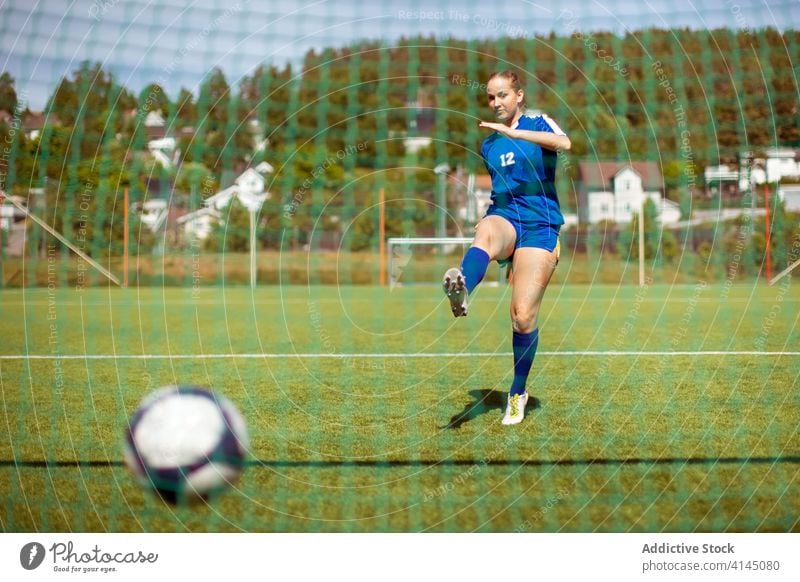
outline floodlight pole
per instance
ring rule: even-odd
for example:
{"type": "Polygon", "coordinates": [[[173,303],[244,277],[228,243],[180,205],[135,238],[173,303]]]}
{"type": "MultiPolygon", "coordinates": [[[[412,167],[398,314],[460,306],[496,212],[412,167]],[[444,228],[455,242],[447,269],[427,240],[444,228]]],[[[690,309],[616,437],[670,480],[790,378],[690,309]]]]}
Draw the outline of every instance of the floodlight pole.
{"type": "Polygon", "coordinates": [[[640,211],[638,224],[639,238],[638,243],[639,253],[639,286],[643,288],[645,284],[644,269],[644,251],[645,247],[644,242],[644,216],[645,196],[643,191],[641,195],[640,211]]]}
{"type": "Polygon", "coordinates": [[[445,163],[441,163],[434,168],[434,173],[438,176],[437,185],[437,201],[436,199],[437,211],[436,237],[446,237],[446,186],[447,174],[450,170],[449,166],[445,163]]]}
{"type": "Polygon", "coordinates": [[[385,236],[385,197],[384,188],[381,188],[379,194],[379,272],[380,286],[386,286],[386,269],[385,236]]]}
{"type": "Polygon", "coordinates": [[[128,288],[128,259],[129,237],[129,215],[128,217],[129,209],[129,204],[128,187],[125,187],[124,192],[124,197],[123,220],[124,220],[123,231],[123,287],[128,288]]]}
{"type": "Polygon", "coordinates": [[[769,198],[770,194],[769,187],[769,182],[766,182],[764,190],[765,198],[765,222],[766,266],[766,275],[767,281],[771,281],[771,253],[770,212],[770,205],[769,198]]]}
{"type": "Polygon", "coordinates": [[[251,289],[255,289],[256,283],[256,210],[252,209],[249,209],[250,225],[250,283],[251,289]]]}
{"type": "MultiPolygon", "coordinates": [[[[4,258],[5,252],[4,247],[2,222],[2,218],[0,218],[0,289],[4,286],[5,277],[4,268],[4,258]]],[[[4,203],[5,193],[0,189],[0,210],[4,203]]],[[[13,217],[9,221],[9,227],[13,222],[13,217]]]]}

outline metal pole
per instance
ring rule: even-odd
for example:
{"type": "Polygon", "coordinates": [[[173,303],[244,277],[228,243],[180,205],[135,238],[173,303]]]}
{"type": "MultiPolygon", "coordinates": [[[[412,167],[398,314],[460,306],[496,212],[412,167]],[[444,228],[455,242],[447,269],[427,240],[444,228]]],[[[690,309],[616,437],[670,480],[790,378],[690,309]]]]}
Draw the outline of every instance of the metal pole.
{"type": "Polygon", "coordinates": [[[440,173],[438,177],[437,216],[437,224],[436,235],[439,237],[444,237],[446,228],[445,208],[446,204],[445,198],[446,174],[440,173]]]}
{"type": "MultiPolygon", "coordinates": [[[[5,283],[4,261],[5,253],[5,247],[2,224],[2,218],[0,218],[0,288],[4,287],[5,283]]],[[[0,189],[0,208],[2,208],[5,198],[5,193],[0,189]]],[[[13,224],[13,211],[12,215],[9,219],[9,235],[13,224]]]]}
{"type": "Polygon", "coordinates": [[[128,288],[128,259],[129,237],[129,218],[128,214],[129,210],[129,205],[128,188],[125,186],[124,193],[124,203],[123,214],[124,218],[123,235],[123,287],[128,288]]]}
{"type": "Polygon", "coordinates": [[[385,241],[385,198],[384,189],[381,187],[379,195],[379,267],[380,271],[379,276],[381,286],[386,286],[386,264],[385,241]]]}
{"type": "Polygon", "coordinates": [[[451,168],[445,163],[441,163],[434,168],[434,173],[438,176],[436,201],[437,209],[436,237],[446,237],[446,188],[447,174],[451,168]]]}
{"type": "Polygon", "coordinates": [[[643,191],[641,194],[641,199],[638,229],[639,233],[639,239],[638,243],[639,253],[639,286],[643,287],[645,283],[644,270],[644,251],[645,247],[644,242],[644,215],[645,197],[643,191]]]}
{"type": "Polygon", "coordinates": [[[771,280],[771,247],[770,218],[770,205],[769,198],[770,194],[769,187],[769,183],[767,182],[764,189],[765,197],[765,222],[766,266],[766,276],[768,281],[771,280]]]}
{"type": "Polygon", "coordinates": [[[256,211],[251,209],[249,213],[250,217],[250,276],[251,288],[255,289],[256,283],[256,234],[255,219],[256,211]]]}

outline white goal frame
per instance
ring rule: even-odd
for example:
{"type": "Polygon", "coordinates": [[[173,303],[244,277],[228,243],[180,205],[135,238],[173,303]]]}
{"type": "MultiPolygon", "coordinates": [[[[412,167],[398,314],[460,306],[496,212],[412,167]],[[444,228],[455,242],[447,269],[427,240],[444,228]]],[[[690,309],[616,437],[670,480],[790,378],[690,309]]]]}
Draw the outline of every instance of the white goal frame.
{"type": "Polygon", "coordinates": [[[792,272],[796,268],[800,265],[800,258],[794,262],[794,263],[790,265],[780,273],[774,277],[769,282],[769,286],[773,285],[782,278],[792,272]]]}
{"type": "Polygon", "coordinates": [[[111,281],[122,288],[123,284],[112,273],[90,257],[79,248],[68,240],[61,234],[55,230],[40,218],[36,216],[10,196],[7,196],[0,190],[0,203],[7,201],[44,230],[66,246],[81,258],[111,281]]]}

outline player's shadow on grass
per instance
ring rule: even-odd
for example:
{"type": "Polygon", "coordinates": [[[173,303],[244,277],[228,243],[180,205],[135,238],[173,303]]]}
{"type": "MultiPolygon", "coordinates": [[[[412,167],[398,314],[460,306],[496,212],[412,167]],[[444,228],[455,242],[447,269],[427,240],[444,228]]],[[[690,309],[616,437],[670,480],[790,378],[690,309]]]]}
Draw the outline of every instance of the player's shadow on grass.
{"type": "MultiPolygon", "coordinates": [[[[445,429],[458,429],[464,424],[483,414],[490,413],[501,415],[504,411],[507,403],[507,392],[488,389],[470,390],[469,394],[473,399],[473,401],[465,405],[463,410],[451,417],[447,425],[438,428],[445,429]]],[[[530,411],[540,407],[540,401],[536,398],[531,396],[525,411],[530,411]]]]}

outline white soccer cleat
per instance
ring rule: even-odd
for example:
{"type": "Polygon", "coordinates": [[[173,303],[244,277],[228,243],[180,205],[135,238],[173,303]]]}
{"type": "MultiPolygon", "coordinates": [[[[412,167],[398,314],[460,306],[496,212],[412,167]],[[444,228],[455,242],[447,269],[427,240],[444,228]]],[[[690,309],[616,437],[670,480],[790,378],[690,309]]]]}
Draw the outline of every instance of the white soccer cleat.
{"type": "Polygon", "coordinates": [[[443,280],[443,289],[450,302],[452,314],[456,317],[467,315],[467,292],[465,279],[459,268],[450,268],[445,274],[443,280]]]}
{"type": "Polygon", "coordinates": [[[502,422],[503,425],[511,425],[520,423],[523,420],[525,408],[528,400],[528,395],[526,391],[523,394],[510,396],[509,394],[507,407],[502,422]]]}

